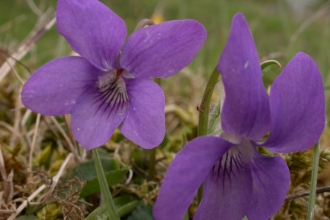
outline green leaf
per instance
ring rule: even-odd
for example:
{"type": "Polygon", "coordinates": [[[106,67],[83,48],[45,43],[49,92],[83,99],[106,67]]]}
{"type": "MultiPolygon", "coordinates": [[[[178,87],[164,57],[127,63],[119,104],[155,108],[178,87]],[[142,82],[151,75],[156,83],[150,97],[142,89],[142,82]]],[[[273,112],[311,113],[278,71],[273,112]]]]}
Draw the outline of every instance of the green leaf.
{"type": "Polygon", "coordinates": [[[128,218],[127,220],[154,220],[154,218],[152,216],[152,209],[153,207],[149,205],[150,206],[143,205],[141,206],[140,206],[134,211],[132,213],[128,218]]]}
{"type": "Polygon", "coordinates": [[[137,208],[137,207],[142,204],[141,203],[140,201],[133,201],[117,209],[117,212],[120,217],[127,215],[137,208]]]}
{"type": "Polygon", "coordinates": [[[189,220],[189,215],[188,211],[187,211],[184,216],[182,220],[189,220]]]}
{"type": "MultiPolygon", "coordinates": [[[[103,204],[97,208],[84,219],[87,220],[91,220],[98,219],[103,220],[108,220],[109,218],[107,214],[107,209],[109,208],[105,205],[107,204],[103,204]]],[[[135,200],[130,202],[122,206],[117,209],[117,214],[120,216],[118,217],[122,217],[130,213],[138,207],[142,203],[139,201],[135,200]]],[[[115,205],[118,206],[118,204],[119,203],[115,202],[119,200],[116,197],[114,200],[115,205]]]]}
{"type": "Polygon", "coordinates": [[[95,219],[102,220],[106,220],[110,219],[110,218],[107,213],[107,208],[108,208],[106,204],[105,203],[103,204],[98,207],[84,219],[87,220],[97,220],[95,219]]]}
{"type": "MultiPolygon", "coordinates": [[[[108,186],[112,186],[116,184],[121,183],[124,179],[129,169],[130,168],[122,168],[122,169],[111,171],[107,173],[105,173],[105,176],[108,186]]],[[[86,185],[83,189],[80,195],[80,198],[83,198],[89,195],[100,192],[100,188],[99,184],[98,179],[96,176],[94,179],[88,181],[86,185]]]]}
{"type": "MultiPolygon", "coordinates": [[[[77,177],[81,180],[83,181],[95,179],[97,176],[97,175],[94,162],[95,161],[91,160],[79,164],[70,171],[70,176],[73,177],[77,177]]],[[[113,159],[107,158],[100,158],[104,172],[107,173],[110,171],[117,170],[119,169],[119,165],[117,161],[113,159]]]]}
{"type": "Polygon", "coordinates": [[[208,129],[207,134],[210,135],[215,135],[220,133],[221,131],[222,130],[218,129],[218,126],[220,122],[220,113],[221,99],[212,111],[211,110],[209,121],[208,129]]]}
{"type": "Polygon", "coordinates": [[[132,201],[132,200],[131,196],[127,195],[123,195],[125,196],[121,196],[114,198],[114,202],[116,206],[116,207],[120,207],[125,205],[132,201]]]}
{"type": "MultiPolygon", "coordinates": [[[[109,178],[106,177],[101,161],[99,154],[97,149],[96,148],[92,150],[93,158],[95,165],[97,175],[97,179],[95,180],[100,188],[101,194],[103,196],[104,202],[107,208],[105,214],[106,218],[113,220],[120,220],[120,217],[118,216],[114,202],[109,188],[109,178]]],[[[91,189],[94,190],[94,189],[95,188],[91,189]]]]}
{"type": "Polygon", "coordinates": [[[52,145],[50,144],[48,144],[44,149],[35,156],[32,160],[33,165],[39,167],[46,164],[48,162],[49,162],[52,152],[52,145]]]}
{"type": "Polygon", "coordinates": [[[247,216],[243,216],[245,217],[241,220],[248,220],[247,216]]]}

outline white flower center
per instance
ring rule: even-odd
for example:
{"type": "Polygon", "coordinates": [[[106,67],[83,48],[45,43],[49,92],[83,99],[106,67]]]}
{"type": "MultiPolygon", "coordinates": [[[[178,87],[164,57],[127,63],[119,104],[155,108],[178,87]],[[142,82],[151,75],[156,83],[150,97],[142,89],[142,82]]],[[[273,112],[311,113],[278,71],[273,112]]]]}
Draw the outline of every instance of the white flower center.
{"type": "Polygon", "coordinates": [[[234,147],[233,147],[226,152],[216,164],[213,168],[213,173],[212,173],[214,178],[217,179],[221,176],[223,178],[228,178],[229,180],[239,173],[240,173],[241,170],[245,170],[246,166],[250,166],[248,164],[253,162],[253,158],[255,151],[254,147],[250,141],[246,139],[243,139],[239,145],[234,147]]]}
{"type": "Polygon", "coordinates": [[[110,112],[114,111],[114,113],[121,113],[125,112],[129,98],[127,93],[126,84],[122,77],[121,76],[121,72],[122,74],[123,70],[120,70],[116,71],[112,71],[101,76],[99,78],[97,82],[97,86],[101,95],[101,97],[103,104],[101,105],[106,105],[106,108],[110,110],[110,112]]]}

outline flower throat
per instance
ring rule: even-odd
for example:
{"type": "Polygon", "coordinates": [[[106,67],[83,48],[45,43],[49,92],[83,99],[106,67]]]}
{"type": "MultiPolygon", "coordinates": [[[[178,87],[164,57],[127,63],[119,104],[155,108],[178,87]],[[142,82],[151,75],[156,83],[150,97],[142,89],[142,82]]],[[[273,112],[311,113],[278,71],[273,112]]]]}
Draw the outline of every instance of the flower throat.
{"type": "Polygon", "coordinates": [[[100,94],[99,92],[100,102],[102,99],[102,106],[105,105],[106,109],[109,109],[110,113],[114,111],[114,113],[123,113],[125,110],[129,99],[127,93],[126,84],[121,75],[122,75],[124,69],[119,69],[121,70],[114,70],[103,75],[98,78],[97,84],[100,94]]]}

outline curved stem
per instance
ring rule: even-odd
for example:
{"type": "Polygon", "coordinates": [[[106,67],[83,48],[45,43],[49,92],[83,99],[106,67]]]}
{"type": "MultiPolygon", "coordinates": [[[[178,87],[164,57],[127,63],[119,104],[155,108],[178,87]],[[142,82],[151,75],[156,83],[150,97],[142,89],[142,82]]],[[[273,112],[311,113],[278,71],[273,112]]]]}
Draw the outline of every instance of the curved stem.
{"type": "MultiPolygon", "coordinates": [[[[299,194],[294,194],[287,196],[285,200],[287,200],[285,201],[291,200],[302,197],[307,196],[311,195],[310,194],[310,191],[305,191],[307,192],[297,193],[299,194]]],[[[330,186],[325,186],[327,187],[321,187],[316,189],[316,194],[320,193],[329,192],[330,192],[330,186]]]]}
{"type": "Polygon", "coordinates": [[[210,103],[214,88],[217,82],[220,75],[217,69],[218,68],[215,68],[211,75],[204,92],[202,101],[200,107],[199,105],[199,110],[200,114],[199,117],[198,132],[198,136],[202,136],[207,135],[208,127],[209,113],[210,103]]]}
{"type": "MultiPolygon", "coordinates": [[[[198,109],[200,114],[199,115],[198,132],[198,136],[202,136],[207,135],[209,119],[210,101],[216,84],[220,75],[217,69],[217,67],[216,66],[212,73],[205,89],[203,96],[202,101],[198,109]]],[[[197,200],[198,204],[201,202],[203,190],[203,186],[201,186],[198,190],[197,196],[197,200]]]]}

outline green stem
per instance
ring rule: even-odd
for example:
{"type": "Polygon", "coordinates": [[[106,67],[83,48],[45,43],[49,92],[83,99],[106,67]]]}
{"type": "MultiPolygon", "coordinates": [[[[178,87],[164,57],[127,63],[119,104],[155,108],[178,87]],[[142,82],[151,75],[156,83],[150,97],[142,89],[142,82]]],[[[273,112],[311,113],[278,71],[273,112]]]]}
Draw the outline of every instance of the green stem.
{"type": "MultiPolygon", "coordinates": [[[[200,107],[199,105],[199,110],[200,114],[199,115],[198,132],[198,136],[202,136],[207,135],[208,129],[209,117],[209,113],[211,98],[216,84],[220,75],[217,69],[217,67],[216,66],[211,75],[204,92],[202,101],[200,107]]],[[[200,203],[202,199],[203,187],[202,185],[198,190],[197,196],[197,200],[198,204],[200,203]]]]}
{"type": "Polygon", "coordinates": [[[199,205],[202,199],[203,193],[203,185],[201,185],[198,190],[197,195],[197,202],[199,205]]]}
{"type": "Polygon", "coordinates": [[[314,219],[314,210],[316,194],[317,180],[318,171],[319,157],[319,152],[320,144],[318,143],[314,146],[313,151],[313,155],[312,172],[311,181],[310,194],[308,206],[307,220],[311,220],[314,219]]]}
{"type": "Polygon", "coordinates": [[[108,208],[107,211],[107,213],[109,217],[109,219],[114,220],[120,220],[120,219],[116,211],[116,209],[110,192],[109,187],[107,183],[103,169],[99,156],[97,149],[96,148],[92,150],[93,156],[94,161],[98,179],[101,191],[101,193],[108,208]]]}
{"type": "Polygon", "coordinates": [[[211,75],[204,92],[203,97],[199,110],[200,112],[199,117],[198,132],[198,136],[202,136],[207,135],[208,127],[208,123],[209,113],[210,103],[213,92],[215,86],[218,81],[219,75],[220,75],[217,69],[218,68],[215,68],[211,75]]]}
{"type": "Polygon", "coordinates": [[[189,212],[187,211],[184,216],[182,220],[189,220],[189,212]]]}

